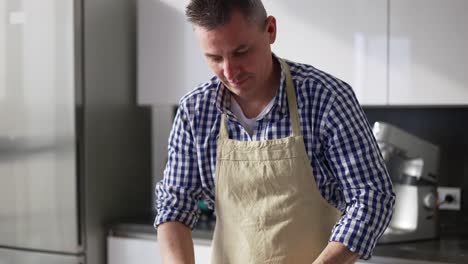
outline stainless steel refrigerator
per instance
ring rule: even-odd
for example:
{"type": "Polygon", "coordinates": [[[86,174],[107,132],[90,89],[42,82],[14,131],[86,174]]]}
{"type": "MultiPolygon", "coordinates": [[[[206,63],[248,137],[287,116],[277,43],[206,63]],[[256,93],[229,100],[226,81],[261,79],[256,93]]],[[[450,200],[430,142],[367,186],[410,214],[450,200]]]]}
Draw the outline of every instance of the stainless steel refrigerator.
{"type": "Polygon", "coordinates": [[[0,0],[0,264],[18,264],[91,263],[100,264],[105,262],[105,238],[107,227],[114,222],[144,215],[146,211],[150,212],[150,151],[149,136],[150,110],[135,106],[134,61],[131,26],[133,22],[129,1],[89,1],[69,0],[0,0]],[[126,29],[114,23],[113,18],[127,23],[126,29]],[[109,47],[113,39],[116,43],[113,47],[109,47]],[[120,44],[119,39],[128,40],[120,44]],[[110,20],[102,20],[101,15],[110,20]],[[128,65],[122,68],[117,65],[128,65]]]}

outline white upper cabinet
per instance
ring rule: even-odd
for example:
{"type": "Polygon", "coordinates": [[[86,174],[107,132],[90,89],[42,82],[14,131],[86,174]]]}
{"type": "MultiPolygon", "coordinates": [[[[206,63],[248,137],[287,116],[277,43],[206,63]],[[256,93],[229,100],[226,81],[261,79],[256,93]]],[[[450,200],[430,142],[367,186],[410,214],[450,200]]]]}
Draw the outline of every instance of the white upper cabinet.
{"type": "Polygon", "coordinates": [[[207,81],[214,75],[205,63],[191,26],[186,20],[184,12],[188,1],[176,0],[138,0],[138,86],[137,99],[139,104],[154,105],[176,105],[181,98],[199,84],[207,81]]]}
{"type": "Polygon", "coordinates": [[[336,0],[291,0],[287,1],[265,0],[263,2],[268,13],[277,18],[277,40],[272,49],[278,56],[312,65],[317,68],[327,72],[349,83],[353,88],[361,104],[366,105],[387,105],[387,27],[388,23],[387,16],[387,0],[352,0],[348,1],[336,0]]]}
{"type": "MultiPolygon", "coordinates": [[[[277,18],[278,32],[277,41],[273,46],[273,50],[280,57],[313,65],[349,83],[354,89],[361,104],[368,105],[381,105],[387,103],[387,0],[292,0],[288,1],[264,0],[267,12],[277,18]]],[[[197,42],[191,28],[184,16],[184,11],[187,1],[159,0],[138,0],[138,103],[143,104],[176,104],[183,95],[213,75],[205,63],[197,42]]]]}
{"type": "Polygon", "coordinates": [[[468,105],[468,14],[468,0],[451,0],[447,1],[435,0],[390,0],[390,18],[389,101],[390,105],[468,105]]]}
{"type": "MultiPolygon", "coordinates": [[[[263,0],[267,13],[276,17],[278,33],[272,50],[280,57],[312,65],[345,81],[352,86],[361,104],[366,106],[377,105],[468,105],[468,15],[468,0],[347,0],[291,0],[287,1],[263,0]]],[[[160,0],[138,0],[138,102],[142,104],[177,104],[180,98],[197,85],[209,79],[213,74],[205,63],[191,28],[184,15],[186,1],[160,0]]]]}

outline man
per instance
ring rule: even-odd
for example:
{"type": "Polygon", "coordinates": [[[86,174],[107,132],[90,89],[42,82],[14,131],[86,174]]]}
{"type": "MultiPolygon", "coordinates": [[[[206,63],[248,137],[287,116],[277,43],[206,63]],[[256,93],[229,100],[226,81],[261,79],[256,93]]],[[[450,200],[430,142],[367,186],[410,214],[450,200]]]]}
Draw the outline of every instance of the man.
{"type": "Polygon", "coordinates": [[[214,208],[217,218],[213,240],[212,263],[353,263],[360,257],[368,260],[376,243],[391,219],[394,197],[390,180],[368,122],[349,85],[311,66],[282,60],[270,51],[276,37],[276,22],[274,17],[268,16],[260,0],[192,0],[187,7],[186,14],[192,25],[208,64],[216,76],[181,99],[169,141],[169,156],[164,178],[157,186],[158,199],[157,204],[158,214],[155,221],[164,263],[194,263],[191,231],[198,219],[197,201],[204,200],[210,208],[214,208]]]}

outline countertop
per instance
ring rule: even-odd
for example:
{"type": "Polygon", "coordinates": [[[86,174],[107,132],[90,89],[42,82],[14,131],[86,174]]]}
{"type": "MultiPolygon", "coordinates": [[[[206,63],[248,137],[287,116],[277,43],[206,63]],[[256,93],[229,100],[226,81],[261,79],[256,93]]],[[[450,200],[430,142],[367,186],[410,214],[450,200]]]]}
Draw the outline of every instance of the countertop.
{"type": "MultiPolygon", "coordinates": [[[[378,244],[375,249],[372,258],[368,261],[360,261],[357,263],[369,263],[418,264],[429,263],[433,264],[440,263],[468,263],[468,238],[453,237],[444,238],[431,240],[412,242],[385,244],[378,244]]],[[[109,236],[127,237],[151,240],[156,240],[156,232],[152,225],[148,223],[123,223],[114,225],[109,232],[109,236]]],[[[196,227],[192,233],[194,243],[211,245],[213,231],[213,225],[204,224],[196,227]]]]}

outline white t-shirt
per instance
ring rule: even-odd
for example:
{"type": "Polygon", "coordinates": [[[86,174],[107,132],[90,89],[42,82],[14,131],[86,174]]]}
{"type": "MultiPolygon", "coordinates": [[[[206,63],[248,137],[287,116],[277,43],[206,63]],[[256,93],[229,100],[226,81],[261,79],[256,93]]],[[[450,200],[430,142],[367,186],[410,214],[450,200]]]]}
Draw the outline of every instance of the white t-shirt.
{"type": "Polygon", "coordinates": [[[254,129],[255,131],[257,121],[262,119],[271,109],[272,108],[274,103],[275,97],[274,97],[262,111],[258,116],[250,119],[245,116],[240,106],[234,98],[235,97],[231,96],[231,110],[238,120],[248,133],[251,137],[252,136],[254,129]]]}

